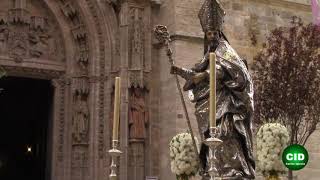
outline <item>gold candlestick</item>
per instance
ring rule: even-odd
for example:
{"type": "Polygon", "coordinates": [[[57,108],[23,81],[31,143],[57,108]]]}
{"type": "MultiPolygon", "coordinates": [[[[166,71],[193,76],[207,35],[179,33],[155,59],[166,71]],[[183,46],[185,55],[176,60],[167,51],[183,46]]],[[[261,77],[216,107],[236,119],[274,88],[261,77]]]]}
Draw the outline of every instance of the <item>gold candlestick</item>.
{"type": "Polygon", "coordinates": [[[216,67],[215,69],[216,63],[216,57],[215,53],[210,53],[210,102],[210,113],[209,117],[210,121],[210,127],[216,127],[216,67]]]}
{"type": "Polygon", "coordinates": [[[115,90],[114,105],[114,109],[113,126],[113,140],[118,140],[119,136],[119,127],[120,111],[120,77],[116,77],[115,82],[115,90]]]}
{"type": "Polygon", "coordinates": [[[118,137],[119,139],[119,131],[120,111],[120,77],[116,77],[115,82],[115,89],[114,108],[114,113],[113,126],[112,149],[111,149],[107,152],[110,154],[111,158],[111,165],[110,167],[111,171],[109,176],[110,178],[110,180],[117,180],[117,165],[116,163],[117,159],[122,153],[119,149],[118,151],[119,142],[118,137]]]}
{"type": "Polygon", "coordinates": [[[215,53],[210,53],[210,100],[209,98],[210,104],[210,111],[209,115],[210,127],[210,136],[212,137],[207,138],[204,143],[208,146],[209,146],[209,159],[210,167],[208,171],[208,172],[210,176],[210,180],[219,179],[219,173],[217,169],[215,164],[217,160],[216,161],[215,151],[216,147],[218,147],[222,142],[221,140],[217,138],[218,132],[219,134],[218,129],[216,125],[216,57],[215,53]]]}

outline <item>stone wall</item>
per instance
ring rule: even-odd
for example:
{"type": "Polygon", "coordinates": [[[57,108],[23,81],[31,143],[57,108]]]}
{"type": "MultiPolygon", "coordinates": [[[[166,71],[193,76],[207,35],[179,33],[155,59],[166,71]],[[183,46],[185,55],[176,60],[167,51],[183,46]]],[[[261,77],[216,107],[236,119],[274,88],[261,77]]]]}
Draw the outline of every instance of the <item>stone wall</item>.
{"type": "MultiPolygon", "coordinates": [[[[240,55],[248,60],[250,66],[253,58],[261,48],[267,34],[276,27],[289,25],[292,16],[299,16],[307,23],[312,21],[310,0],[240,0],[236,1],[232,0],[220,0],[227,13],[224,30],[231,44],[237,51],[240,55]]],[[[157,14],[157,19],[152,23],[167,25],[173,37],[172,48],[174,52],[174,58],[177,65],[185,67],[190,67],[200,60],[203,53],[203,35],[197,15],[203,0],[164,0],[157,14]]],[[[164,49],[160,49],[158,58],[160,65],[160,94],[159,111],[160,113],[159,120],[161,124],[160,135],[160,152],[160,179],[175,179],[170,170],[170,166],[168,148],[168,144],[171,138],[177,133],[187,129],[183,112],[174,79],[169,73],[169,64],[164,49]]],[[[318,140],[320,137],[319,129],[309,140],[307,147],[310,153],[310,161],[308,166],[303,170],[297,173],[299,179],[316,179],[320,174],[320,169],[317,163],[320,159],[320,144],[318,140]]],[[[194,132],[198,134],[195,118],[193,114],[194,109],[192,104],[188,103],[188,108],[191,119],[194,132]]]]}

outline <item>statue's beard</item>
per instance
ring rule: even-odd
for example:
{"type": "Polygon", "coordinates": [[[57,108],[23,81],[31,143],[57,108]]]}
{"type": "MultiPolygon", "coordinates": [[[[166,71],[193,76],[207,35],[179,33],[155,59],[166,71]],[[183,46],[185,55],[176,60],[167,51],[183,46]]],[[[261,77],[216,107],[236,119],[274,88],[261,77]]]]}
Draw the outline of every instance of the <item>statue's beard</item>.
{"type": "Polygon", "coordinates": [[[214,39],[213,38],[210,42],[209,40],[208,48],[210,52],[214,52],[218,46],[219,44],[219,38],[220,40],[219,36],[215,36],[214,39]]]}

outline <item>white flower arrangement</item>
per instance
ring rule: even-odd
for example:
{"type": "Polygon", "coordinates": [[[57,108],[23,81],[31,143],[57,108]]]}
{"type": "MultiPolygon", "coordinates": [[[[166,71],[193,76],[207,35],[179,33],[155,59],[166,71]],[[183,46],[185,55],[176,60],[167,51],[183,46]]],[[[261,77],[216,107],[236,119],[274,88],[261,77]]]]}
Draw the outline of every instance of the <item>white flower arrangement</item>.
{"type": "MultiPolygon", "coordinates": [[[[194,148],[191,136],[189,133],[181,133],[175,136],[174,136],[170,143],[169,147],[170,149],[171,167],[171,171],[175,174],[176,174],[177,179],[182,180],[187,180],[191,177],[196,175],[199,169],[199,158],[194,148]]],[[[197,139],[195,138],[195,139],[197,143],[197,139]]]]}
{"type": "Polygon", "coordinates": [[[281,160],[282,151],[286,148],[289,140],[289,134],[286,128],[282,125],[278,123],[267,123],[260,128],[257,135],[257,151],[258,169],[261,170],[264,176],[277,176],[286,172],[286,169],[283,164],[281,160]]]}

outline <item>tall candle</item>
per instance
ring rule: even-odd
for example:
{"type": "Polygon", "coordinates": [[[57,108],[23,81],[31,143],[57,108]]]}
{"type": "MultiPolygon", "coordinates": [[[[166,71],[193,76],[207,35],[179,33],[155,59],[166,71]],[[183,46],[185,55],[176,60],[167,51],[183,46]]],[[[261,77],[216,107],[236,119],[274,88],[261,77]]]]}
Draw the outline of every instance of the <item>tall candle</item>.
{"type": "Polygon", "coordinates": [[[114,105],[114,109],[113,126],[113,140],[118,140],[119,134],[119,128],[120,112],[120,77],[116,77],[115,80],[115,88],[114,105]]]}
{"type": "Polygon", "coordinates": [[[216,57],[215,53],[210,53],[210,113],[209,117],[210,121],[210,127],[216,127],[216,67],[215,69],[216,63],[216,57]]]}

